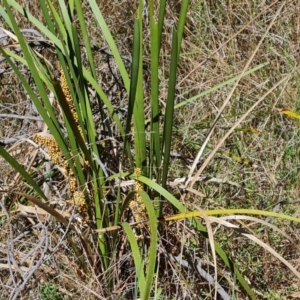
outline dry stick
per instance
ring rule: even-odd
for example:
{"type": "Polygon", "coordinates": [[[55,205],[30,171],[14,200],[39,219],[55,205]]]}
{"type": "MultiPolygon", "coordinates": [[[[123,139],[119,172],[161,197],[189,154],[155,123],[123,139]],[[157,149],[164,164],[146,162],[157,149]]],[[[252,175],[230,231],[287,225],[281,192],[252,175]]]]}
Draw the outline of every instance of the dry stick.
{"type": "Polygon", "coordinates": [[[199,64],[188,74],[179,82],[177,86],[178,86],[189,77],[203,65],[207,60],[211,58],[220,50],[233,39],[243,31],[254,21],[263,14],[274,5],[280,0],[278,0],[266,7],[266,9],[264,10],[252,19],[236,33],[229,39],[223,44],[209,55],[206,59],[199,64]]]}
{"type": "Polygon", "coordinates": [[[30,116],[25,116],[14,114],[0,114],[0,117],[3,118],[13,118],[17,119],[30,120],[38,121],[42,121],[44,120],[40,117],[30,116]]]}
{"type": "Polygon", "coordinates": [[[0,146],[3,146],[14,143],[22,139],[28,138],[29,135],[27,134],[25,134],[23,135],[11,138],[7,138],[7,139],[0,140],[0,146]]]}
{"type": "MultiPolygon", "coordinates": [[[[210,130],[209,131],[208,135],[196,157],[189,173],[188,177],[191,178],[193,173],[202,154],[208,142],[219,119],[225,108],[232,96],[239,82],[248,68],[262,43],[275,21],[282,9],[285,3],[285,1],[279,8],[273,18],[265,33],[262,37],[254,51],[249,59],[240,75],[236,81],[228,96],[222,106],[210,130]]],[[[190,187],[193,187],[197,177],[201,174],[214,155],[220,147],[225,140],[241,122],[264,98],[266,96],[274,89],[277,85],[269,91],[252,106],[246,113],[227,133],[218,145],[214,149],[210,154],[196,174],[191,182],[190,187]]],[[[185,187],[187,187],[190,181],[186,181],[185,187]]],[[[184,194],[182,200],[184,200],[185,196],[184,194]]]]}

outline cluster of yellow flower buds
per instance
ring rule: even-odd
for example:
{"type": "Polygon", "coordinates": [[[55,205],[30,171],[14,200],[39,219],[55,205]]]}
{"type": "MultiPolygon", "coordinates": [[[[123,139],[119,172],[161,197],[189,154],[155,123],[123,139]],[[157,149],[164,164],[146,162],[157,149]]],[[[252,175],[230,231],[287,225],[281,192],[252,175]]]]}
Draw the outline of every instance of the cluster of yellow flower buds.
{"type": "Polygon", "coordinates": [[[75,121],[78,129],[82,137],[83,137],[82,129],[79,124],[79,119],[77,114],[76,109],[74,105],[72,97],[68,84],[65,74],[62,68],[61,69],[61,74],[60,78],[61,82],[61,86],[62,90],[72,114],[75,121]]]}
{"type": "Polygon", "coordinates": [[[65,163],[66,161],[60,148],[52,135],[47,133],[38,133],[40,134],[36,134],[33,136],[33,140],[39,145],[41,145],[48,148],[48,153],[51,160],[53,164],[59,165],[65,168],[65,163]]]}
{"type": "MultiPolygon", "coordinates": [[[[138,222],[137,227],[138,229],[142,229],[145,228],[143,221],[146,221],[147,212],[146,209],[144,202],[141,196],[137,193],[136,193],[133,200],[130,201],[128,206],[129,206],[132,211],[135,221],[138,222]]],[[[135,181],[134,187],[134,191],[136,192],[145,190],[144,189],[143,184],[138,181],[135,181]]],[[[137,175],[142,175],[142,172],[140,168],[136,168],[134,173],[137,175]]]]}
{"type": "Polygon", "coordinates": [[[78,207],[78,211],[82,218],[82,223],[86,223],[88,220],[88,211],[85,199],[84,193],[79,190],[76,177],[75,177],[73,172],[70,168],[57,143],[51,134],[44,133],[38,133],[31,138],[39,145],[48,148],[48,152],[50,159],[52,163],[61,167],[64,174],[68,180],[69,184],[69,190],[72,195],[71,202],[78,207]]]}
{"type": "Polygon", "coordinates": [[[77,206],[78,212],[81,215],[83,224],[87,222],[89,219],[88,211],[88,207],[86,203],[86,198],[85,200],[84,192],[80,190],[76,190],[73,194],[72,198],[71,200],[73,204],[77,206]]]}

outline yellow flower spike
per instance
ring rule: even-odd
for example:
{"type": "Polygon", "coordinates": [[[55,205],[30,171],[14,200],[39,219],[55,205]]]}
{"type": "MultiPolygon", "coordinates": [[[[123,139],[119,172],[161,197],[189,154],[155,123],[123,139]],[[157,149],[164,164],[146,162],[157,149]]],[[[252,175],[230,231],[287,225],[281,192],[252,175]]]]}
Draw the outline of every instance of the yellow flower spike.
{"type": "MultiPolygon", "coordinates": [[[[129,207],[131,208],[134,218],[136,222],[141,222],[146,220],[145,217],[147,214],[146,208],[142,198],[138,193],[136,193],[133,200],[129,202],[129,207]]],[[[135,193],[136,192],[145,190],[144,189],[143,184],[138,181],[135,181],[134,188],[135,193]]],[[[134,173],[138,175],[142,175],[142,170],[139,168],[135,168],[134,173]]],[[[136,226],[140,229],[143,229],[145,224],[141,223],[136,226]]]]}
{"type": "Polygon", "coordinates": [[[61,165],[65,160],[61,151],[57,143],[52,135],[45,133],[41,133],[43,134],[35,134],[32,138],[36,143],[44,147],[47,147],[48,149],[48,153],[53,164],[56,164],[61,165]]]}
{"type": "Polygon", "coordinates": [[[86,203],[84,194],[82,191],[78,190],[74,192],[72,199],[73,204],[78,206],[78,211],[82,218],[82,223],[85,224],[89,220],[88,213],[88,208],[86,203]]]}
{"type": "Polygon", "coordinates": [[[52,163],[59,166],[63,170],[63,174],[67,177],[69,185],[69,190],[72,195],[71,201],[73,205],[78,205],[78,211],[82,218],[82,223],[86,223],[89,219],[88,214],[88,208],[86,204],[85,197],[83,192],[79,190],[76,177],[75,177],[73,172],[70,168],[63,154],[54,138],[51,134],[45,133],[44,132],[33,135],[32,139],[39,145],[48,148],[48,152],[50,159],[52,163]]]}
{"type": "Polygon", "coordinates": [[[61,74],[60,78],[61,82],[61,87],[64,95],[66,99],[71,112],[76,123],[79,131],[82,137],[83,137],[83,134],[82,129],[79,125],[79,119],[77,114],[76,109],[74,105],[72,97],[68,84],[65,74],[62,68],[61,69],[61,74]]]}

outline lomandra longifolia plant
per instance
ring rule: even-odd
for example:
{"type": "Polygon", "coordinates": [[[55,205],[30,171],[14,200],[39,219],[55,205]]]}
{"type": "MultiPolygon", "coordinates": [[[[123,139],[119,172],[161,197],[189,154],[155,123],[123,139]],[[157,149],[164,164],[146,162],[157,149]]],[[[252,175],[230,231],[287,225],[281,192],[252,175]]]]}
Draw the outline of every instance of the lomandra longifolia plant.
{"type": "MultiPolygon", "coordinates": [[[[127,267],[134,298],[147,299],[158,294],[163,287],[157,278],[161,276],[159,246],[159,236],[168,235],[168,222],[191,218],[190,226],[200,235],[208,239],[215,267],[215,277],[212,281],[216,292],[223,293],[217,279],[217,257],[221,260],[251,299],[256,299],[255,294],[230,258],[214,240],[211,224],[216,222],[226,227],[238,229],[229,222],[213,216],[225,214],[266,215],[300,222],[297,218],[271,212],[254,210],[229,210],[189,211],[185,203],[173,195],[166,186],[170,172],[170,157],[172,146],[174,111],[228,84],[236,84],[243,77],[268,65],[263,63],[249,70],[246,66],[242,73],[191,98],[180,102],[176,97],[177,70],[180,63],[180,50],[183,39],[189,1],[183,0],[171,32],[165,28],[166,1],[139,1],[132,7],[136,8],[132,31],[132,44],[130,64],[123,57],[99,7],[95,0],[79,1],[38,1],[43,21],[39,21],[30,10],[13,0],[3,0],[0,11],[5,27],[5,31],[22,50],[18,53],[11,47],[0,48],[1,53],[19,80],[43,121],[44,127],[42,131],[34,132],[29,139],[38,147],[45,148],[44,154],[63,176],[71,207],[76,210],[77,217],[70,222],[67,216],[51,205],[51,198],[34,178],[32,169],[26,169],[1,146],[0,154],[23,177],[25,189],[13,193],[27,200],[26,205],[35,204],[69,229],[67,239],[78,261],[79,268],[87,277],[96,276],[104,296],[110,295],[120,280],[126,281],[117,269],[124,263],[127,267]],[[101,35],[101,41],[107,48],[106,52],[112,58],[126,95],[125,119],[118,112],[118,108],[102,85],[91,37],[87,23],[97,27],[101,35]],[[20,16],[37,29],[43,37],[43,41],[55,56],[55,67],[44,57],[24,35],[17,21],[20,16]],[[167,69],[165,106],[161,105],[162,94],[160,90],[162,68],[167,69]],[[168,35],[170,42],[167,63],[162,64],[161,48],[164,41],[164,35],[168,35]],[[179,213],[171,216],[163,215],[165,205],[173,208],[179,213]],[[33,84],[29,84],[27,76],[19,69],[21,64],[31,76],[33,84]],[[149,62],[150,73],[144,66],[145,61],[149,62]],[[128,256],[126,263],[122,260],[127,250],[128,256]],[[206,227],[201,223],[200,219],[205,221],[206,227]],[[55,105],[51,99],[50,94],[55,100],[55,105]],[[131,184],[131,190],[125,187],[131,184]],[[146,39],[145,32],[149,33],[146,39]]],[[[297,271],[271,248],[248,233],[247,238],[251,239],[276,256],[300,277],[297,271]]],[[[182,238],[177,231],[178,241],[182,238]]],[[[203,275],[208,281],[209,276],[203,275]]]]}

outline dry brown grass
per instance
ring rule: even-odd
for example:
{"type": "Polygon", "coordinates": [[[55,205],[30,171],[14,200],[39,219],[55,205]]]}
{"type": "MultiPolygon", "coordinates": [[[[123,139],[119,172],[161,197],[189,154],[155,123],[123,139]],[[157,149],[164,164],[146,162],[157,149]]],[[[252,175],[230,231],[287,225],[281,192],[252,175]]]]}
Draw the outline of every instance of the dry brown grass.
{"type": "MultiPolygon", "coordinates": [[[[187,207],[218,208],[251,208],[280,211],[299,216],[299,189],[300,141],[299,122],[282,115],[275,108],[286,108],[299,112],[300,107],[299,68],[296,68],[288,82],[273,92],[247,119],[241,126],[246,129],[256,128],[257,134],[237,130],[228,138],[203,174],[204,178],[193,187],[205,197],[191,196],[186,200],[187,207]],[[250,164],[237,161],[236,157],[246,159],[250,164]]],[[[0,298],[7,299],[21,284],[27,271],[35,264],[42,263],[31,278],[22,293],[23,299],[40,299],[42,283],[54,283],[62,297],[52,299],[133,299],[131,292],[134,273],[131,262],[128,258],[128,245],[121,239],[119,253],[112,265],[113,293],[108,295],[103,276],[87,275],[82,271],[82,263],[77,257],[84,257],[84,253],[75,256],[64,230],[56,221],[45,215],[16,208],[17,197],[10,194],[2,198],[0,246],[0,260],[1,268],[0,283],[1,287],[0,298]],[[14,256],[15,266],[7,265],[7,252],[14,256]],[[10,216],[9,222],[4,222],[5,213],[10,216]]],[[[187,22],[180,61],[177,89],[178,102],[195,95],[240,73],[282,1],[204,1],[192,0],[187,22]]],[[[220,139],[245,111],[280,79],[300,64],[300,9],[298,1],[287,1],[279,17],[252,62],[251,67],[268,61],[268,66],[241,80],[222,116],[204,154],[204,159],[220,139]]],[[[216,229],[215,238],[224,248],[247,278],[259,299],[284,299],[300,289],[300,284],[286,268],[258,246],[223,228],[216,229]]],[[[175,125],[174,150],[189,159],[193,159],[204,141],[209,128],[230,91],[230,87],[226,86],[180,109],[175,112],[175,125]]],[[[161,299],[199,299],[211,299],[212,293],[208,284],[188,268],[179,268],[172,259],[161,255],[158,284],[162,292],[161,299]]],[[[128,65],[131,53],[133,20],[137,4],[134,0],[110,1],[98,1],[103,14],[128,65]]],[[[120,109],[126,108],[126,95],[112,57],[105,53],[106,46],[87,8],[86,10],[91,42],[102,50],[94,53],[97,63],[97,71],[105,92],[109,94],[113,104],[120,109]]],[[[213,274],[207,240],[200,237],[184,223],[170,225],[160,245],[176,255],[183,245],[192,260],[201,257],[204,269],[209,273],[213,274]]],[[[10,113],[27,116],[37,116],[30,101],[13,74],[8,70],[0,76],[0,114],[10,113]]],[[[252,230],[256,229],[258,237],[271,246],[288,260],[300,271],[299,256],[299,226],[288,222],[269,220],[295,239],[293,244],[272,231],[244,224],[252,230]]],[[[48,177],[41,166],[42,162],[38,154],[28,169],[38,182],[48,186],[56,208],[72,216],[72,210],[68,210],[65,178],[55,171],[48,177]]],[[[162,103],[166,93],[171,31],[181,2],[173,0],[168,3],[166,28],[161,59],[162,70],[161,77],[162,103]]],[[[38,122],[0,117],[0,142],[16,136],[31,135],[39,131],[38,122]]],[[[15,188],[28,192],[27,184],[16,179],[13,171],[1,158],[0,163],[0,189],[15,188]]],[[[222,263],[218,261],[220,284],[238,299],[246,299],[243,291],[235,285],[235,278],[228,274],[222,263]]],[[[25,140],[12,150],[22,150],[14,154],[25,167],[34,151],[25,140]]],[[[176,178],[186,176],[189,170],[187,164],[176,159],[172,161],[172,176],[176,178]]],[[[36,1],[20,1],[37,17],[42,18],[36,1]]],[[[56,66],[55,57],[49,49],[42,49],[41,54],[46,56],[56,66]]],[[[19,17],[20,28],[29,28],[30,24],[19,17]]],[[[145,45],[149,40],[149,31],[144,31],[145,45]]],[[[149,61],[145,60],[145,69],[149,71],[149,61]]],[[[181,191],[174,188],[173,192],[180,196],[181,191]]],[[[0,70],[8,65],[1,61],[0,70]]],[[[145,77],[146,95],[148,83],[145,77]]]]}

